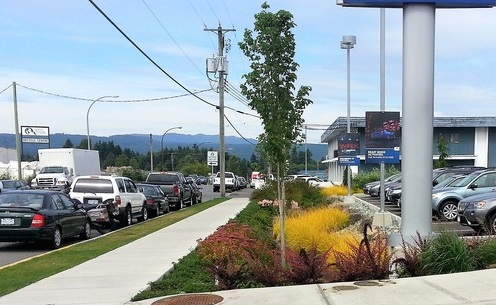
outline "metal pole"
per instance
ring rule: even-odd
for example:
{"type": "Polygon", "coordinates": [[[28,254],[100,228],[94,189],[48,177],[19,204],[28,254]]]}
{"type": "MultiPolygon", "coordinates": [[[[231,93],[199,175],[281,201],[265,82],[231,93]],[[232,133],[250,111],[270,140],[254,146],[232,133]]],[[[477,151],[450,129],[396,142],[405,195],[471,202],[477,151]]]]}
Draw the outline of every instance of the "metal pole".
{"type": "Polygon", "coordinates": [[[165,135],[170,131],[176,129],[182,129],[182,126],[176,126],[178,127],[174,127],[170,128],[164,132],[161,138],[161,166],[163,166],[163,157],[164,153],[163,148],[164,150],[163,145],[163,140],[165,135]]]}
{"type": "MultiPolygon", "coordinates": [[[[385,8],[380,8],[380,110],[385,112],[385,8]]],[[[385,212],[385,195],[384,191],[385,187],[385,163],[381,161],[380,166],[380,212],[385,212]]]]}
{"type": "Polygon", "coordinates": [[[307,152],[307,125],[304,126],[305,130],[305,174],[307,174],[307,157],[308,159],[307,152]]]}
{"type": "Polygon", "coordinates": [[[152,135],[150,132],[150,140],[149,138],[150,146],[150,163],[151,161],[150,171],[153,172],[153,146],[152,135]]]}
{"type": "Polygon", "coordinates": [[[19,131],[18,115],[17,100],[16,86],[16,82],[13,82],[13,89],[14,111],[15,124],[16,146],[16,151],[17,157],[18,171],[17,169],[18,175],[18,179],[22,181],[21,162],[22,162],[21,157],[22,159],[21,150],[22,150],[21,145],[21,139],[19,131]]]}
{"type": "MultiPolygon", "coordinates": [[[[350,103],[350,48],[347,48],[347,133],[351,133],[351,127],[350,108],[351,108],[350,103]]],[[[350,196],[351,194],[351,175],[350,166],[347,166],[347,195],[350,196]]]]}
{"type": "Polygon", "coordinates": [[[89,114],[92,107],[95,103],[104,98],[117,98],[120,96],[103,96],[94,100],[90,105],[87,111],[86,118],[87,136],[87,150],[90,150],[91,148],[90,138],[89,121],[89,114]]]}

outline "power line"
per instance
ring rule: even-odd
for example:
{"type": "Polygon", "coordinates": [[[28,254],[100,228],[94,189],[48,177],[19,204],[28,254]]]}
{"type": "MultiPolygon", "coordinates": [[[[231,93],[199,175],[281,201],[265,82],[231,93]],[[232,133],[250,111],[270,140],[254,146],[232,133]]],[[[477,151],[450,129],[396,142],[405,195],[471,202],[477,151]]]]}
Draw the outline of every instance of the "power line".
{"type": "Polygon", "coordinates": [[[1,91],[0,90],[0,94],[1,94],[11,87],[12,87],[12,84],[10,84],[10,85],[1,91]]]}
{"type": "Polygon", "coordinates": [[[195,97],[199,100],[217,109],[220,107],[209,102],[198,96],[179,82],[161,67],[149,56],[145,52],[129,37],[108,17],[94,2],[93,0],[88,0],[102,16],[118,30],[136,49],[156,67],[170,79],[179,86],[186,91],[195,97]]]}
{"type": "Polygon", "coordinates": [[[228,121],[230,125],[240,137],[248,143],[252,145],[256,145],[256,144],[251,142],[242,135],[234,126],[227,116],[224,113],[224,118],[228,121]]]}

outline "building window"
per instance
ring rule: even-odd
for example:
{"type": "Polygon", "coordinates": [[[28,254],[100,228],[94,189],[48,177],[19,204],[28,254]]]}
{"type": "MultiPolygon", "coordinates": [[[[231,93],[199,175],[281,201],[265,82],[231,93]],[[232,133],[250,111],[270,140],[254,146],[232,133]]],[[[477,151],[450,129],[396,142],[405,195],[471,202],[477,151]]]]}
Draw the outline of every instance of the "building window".
{"type": "Polygon", "coordinates": [[[460,141],[460,134],[458,133],[453,133],[451,134],[450,135],[450,143],[458,144],[460,141]]]}

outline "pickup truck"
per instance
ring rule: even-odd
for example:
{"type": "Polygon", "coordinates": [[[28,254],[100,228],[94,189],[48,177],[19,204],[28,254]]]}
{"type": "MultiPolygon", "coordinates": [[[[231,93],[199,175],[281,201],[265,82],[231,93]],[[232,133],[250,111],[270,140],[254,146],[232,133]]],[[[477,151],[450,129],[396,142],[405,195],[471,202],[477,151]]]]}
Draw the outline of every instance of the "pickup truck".
{"type": "Polygon", "coordinates": [[[193,200],[192,201],[193,193],[190,184],[186,179],[182,173],[178,172],[169,172],[155,172],[149,173],[144,183],[158,185],[167,196],[169,200],[169,205],[171,209],[179,210],[185,205],[191,205],[193,200]]]}
{"type": "MultiPolygon", "coordinates": [[[[237,180],[235,175],[231,172],[225,172],[225,189],[228,190],[233,191],[237,190],[237,180]]],[[[220,172],[218,172],[214,179],[213,186],[213,192],[219,192],[220,190],[220,179],[221,181],[220,175],[221,177],[220,172]]]]}

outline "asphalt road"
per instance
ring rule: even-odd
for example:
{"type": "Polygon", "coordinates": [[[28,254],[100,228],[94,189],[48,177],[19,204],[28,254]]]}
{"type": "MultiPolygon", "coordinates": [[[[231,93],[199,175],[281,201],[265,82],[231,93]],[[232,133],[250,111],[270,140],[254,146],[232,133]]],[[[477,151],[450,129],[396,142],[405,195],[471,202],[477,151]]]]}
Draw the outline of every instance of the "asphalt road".
{"type": "MultiPolygon", "coordinates": [[[[456,232],[460,236],[471,236],[475,235],[475,231],[468,227],[460,225],[458,222],[454,221],[455,222],[440,221],[434,217],[432,219],[432,232],[438,232],[447,231],[456,232]]],[[[385,210],[396,215],[401,217],[401,209],[395,204],[385,201],[385,210]]],[[[364,195],[360,195],[360,198],[376,206],[380,207],[380,197],[372,197],[368,195],[362,194],[364,195]]]]}
{"type": "MultiPolygon", "coordinates": [[[[29,258],[51,251],[51,250],[37,243],[5,242],[0,242],[0,267],[4,266],[29,258]]],[[[202,190],[203,196],[202,201],[205,202],[221,196],[219,192],[214,193],[211,185],[203,185],[202,190]]],[[[229,196],[236,196],[249,197],[252,191],[250,188],[230,193],[225,194],[229,196]]],[[[63,240],[63,246],[65,246],[80,242],[78,237],[63,240]]],[[[92,237],[101,235],[96,230],[92,230],[92,237]]]]}

